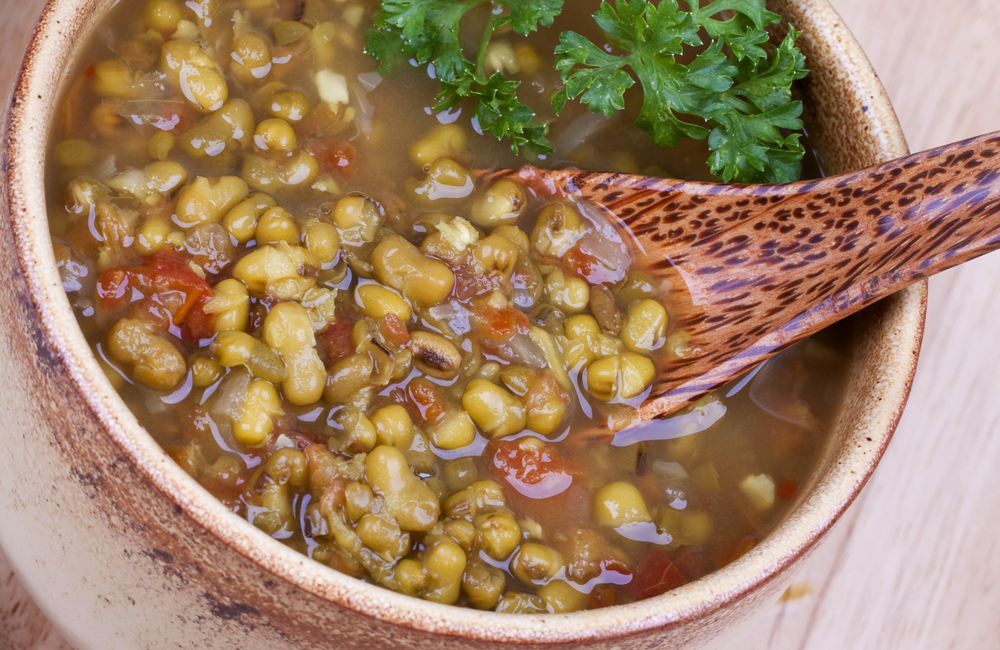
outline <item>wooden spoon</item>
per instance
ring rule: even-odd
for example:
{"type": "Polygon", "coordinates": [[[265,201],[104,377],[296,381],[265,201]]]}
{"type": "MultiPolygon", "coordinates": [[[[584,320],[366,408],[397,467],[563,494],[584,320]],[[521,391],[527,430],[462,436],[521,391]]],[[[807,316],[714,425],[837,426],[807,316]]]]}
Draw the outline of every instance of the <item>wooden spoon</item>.
{"type": "Polygon", "coordinates": [[[584,199],[608,209],[629,229],[649,261],[647,270],[689,290],[689,299],[677,306],[676,323],[691,333],[692,352],[686,357],[661,360],[652,390],[638,412],[640,422],[664,417],[810,334],[907,285],[1000,247],[1000,132],[909,156],[861,171],[818,180],[779,185],[718,185],[623,174],[525,168],[494,173],[491,178],[512,177],[540,192],[584,199]]]}

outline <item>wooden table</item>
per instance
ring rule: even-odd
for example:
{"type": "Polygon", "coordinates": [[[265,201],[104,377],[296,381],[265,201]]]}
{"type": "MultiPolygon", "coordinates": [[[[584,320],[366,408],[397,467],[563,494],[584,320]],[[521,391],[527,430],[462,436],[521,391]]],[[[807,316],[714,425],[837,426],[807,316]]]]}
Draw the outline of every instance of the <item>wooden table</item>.
{"type": "MultiPolygon", "coordinates": [[[[1000,434],[1000,363],[1000,255],[992,255],[933,278],[923,355],[910,400],[895,439],[871,482],[823,546],[807,562],[791,591],[797,596],[775,606],[743,646],[747,650],[926,650],[1000,647],[1000,434]]],[[[1000,128],[1000,4],[992,0],[832,0],[879,70],[914,151],[1000,128]]],[[[0,555],[0,650],[65,650],[67,646],[37,612],[0,555]]],[[[29,31],[23,24],[38,13],[43,0],[5,0],[0,32],[0,89],[8,89],[29,31]]]]}

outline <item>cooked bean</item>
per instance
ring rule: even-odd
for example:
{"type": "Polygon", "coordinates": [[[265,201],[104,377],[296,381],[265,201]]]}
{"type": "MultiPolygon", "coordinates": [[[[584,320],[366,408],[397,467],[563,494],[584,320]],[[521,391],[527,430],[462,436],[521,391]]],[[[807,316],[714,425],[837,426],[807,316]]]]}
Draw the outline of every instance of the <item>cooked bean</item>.
{"type": "Polygon", "coordinates": [[[424,255],[410,242],[398,235],[390,235],[382,239],[372,252],[371,259],[375,275],[380,282],[400,291],[405,298],[424,306],[431,306],[441,302],[450,294],[455,282],[454,273],[444,263],[424,255]]]}
{"type": "Polygon", "coordinates": [[[467,563],[466,555],[454,541],[446,537],[442,537],[431,542],[420,555],[428,577],[427,589],[423,595],[423,599],[445,604],[452,604],[457,601],[460,594],[462,577],[467,563]]]}
{"type": "Polygon", "coordinates": [[[482,268],[484,274],[497,273],[507,281],[510,281],[516,267],[519,257],[517,246],[507,238],[496,234],[492,234],[476,244],[473,250],[473,255],[482,268]]]}
{"type": "Polygon", "coordinates": [[[594,519],[598,524],[614,528],[627,524],[652,522],[652,518],[641,493],[634,485],[624,482],[615,482],[602,487],[595,496],[594,505],[594,519]]]}
{"type": "Polygon", "coordinates": [[[307,405],[317,401],[323,396],[326,380],[326,372],[315,348],[315,334],[306,309],[301,305],[289,302],[279,304],[272,308],[265,319],[262,338],[281,358],[287,371],[287,377],[282,383],[282,391],[286,400],[294,405],[307,405]]]}
{"type": "Polygon", "coordinates": [[[405,552],[402,542],[404,536],[398,525],[374,514],[364,514],[358,522],[356,531],[364,545],[387,560],[397,557],[405,552]]]}
{"type": "Polygon", "coordinates": [[[163,161],[169,156],[176,142],[176,138],[172,133],[165,131],[160,131],[151,137],[148,144],[148,153],[153,160],[163,161]]]}
{"type": "Polygon", "coordinates": [[[171,224],[163,218],[150,218],[144,222],[136,231],[136,239],[135,244],[138,251],[143,254],[150,254],[162,249],[168,244],[168,238],[173,231],[171,224]]]}
{"type": "Polygon", "coordinates": [[[234,438],[243,444],[253,446],[263,444],[272,431],[274,418],[283,414],[280,397],[272,384],[262,379],[256,379],[250,383],[242,415],[232,423],[234,438]]]}
{"type": "Polygon", "coordinates": [[[253,111],[248,102],[242,99],[233,99],[226,102],[220,110],[216,111],[204,120],[179,136],[178,141],[183,151],[194,158],[219,158],[225,153],[249,147],[253,140],[255,124],[253,111]]]}
{"type": "Polygon", "coordinates": [[[381,445],[370,451],[365,460],[365,476],[370,486],[376,494],[384,499],[387,510],[404,530],[423,532],[428,531],[436,524],[440,514],[440,506],[436,496],[411,471],[402,452],[389,445],[381,445]]]}
{"type": "MultiPolygon", "coordinates": [[[[477,534],[476,527],[470,522],[464,519],[447,519],[442,522],[444,534],[452,539],[468,554],[473,552],[477,542],[477,534]]],[[[446,495],[438,494],[439,499],[446,495]]],[[[446,490],[442,485],[442,491],[446,490]]]]}
{"type": "Polygon", "coordinates": [[[641,394],[651,385],[655,377],[655,367],[652,361],[641,355],[630,352],[600,358],[589,365],[586,372],[588,392],[597,399],[604,401],[610,401],[616,398],[631,399],[641,394]]]}
{"type": "Polygon", "coordinates": [[[267,76],[271,69],[272,59],[270,44],[262,35],[256,32],[247,32],[237,37],[233,43],[233,47],[231,69],[234,75],[244,83],[252,83],[267,76]]]}
{"type": "Polygon", "coordinates": [[[554,613],[566,613],[578,611],[586,608],[589,600],[589,594],[578,590],[569,583],[562,580],[553,580],[538,588],[538,594],[546,604],[548,610],[554,613]]]}
{"type": "Polygon", "coordinates": [[[462,397],[462,404],[480,430],[490,438],[499,438],[515,434],[523,430],[527,421],[526,411],[523,402],[503,388],[485,379],[474,379],[467,387],[462,397]]]}
{"type": "Polygon", "coordinates": [[[514,517],[504,512],[496,512],[477,516],[474,523],[478,533],[480,543],[484,552],[493,559],[499,561],[506,560],[521,542],[521,529],[514,517]]]}
{"type": "Polygon", "coordinates": [[[405,408],[398,405],[390,405],[379,409],[369,417],[376,430],[378,444],[385,445],[391,445],[404,451],[408,450],[413,443],[415,431],[413,423],[405,408]]]}
{"type": "Polygon", "coordinates": [[[258,242],[264,244],[276,244],[283,241],[290,246],[295,246],[299,244],[300,235],[299,228],[293,216],[281,207],[275,207],[267,210],[260,216],[257,226],[255,236],[258,242]]]}
{"type": "Polygon", "coordinates": [[[462,357],[455,345],[440,335],[422,331],[411,332],[410,348],[413,354],[413,361],[417,368],[425,374],[439,379],[446,380],[456,377],[461,367],[462,357]]]}
{"type": "Polygon", "coordinates": [[[222,366],[229,368],[245,365],[252,375],[270,382],[279,383],[285,381],[288,375],[284,362],[271,347],[243,331],[226,330],[220,332],[212,344],[212,349],[216,359],[222,366]]]}
{"type": "Polygon", "coordinates": [[[558,552],[547,546],[532,542],[522,544],[511,562],[511,570],[514,575],[525,584],[544,584],[554,577],[565,565],[563,558],[558,552]]]}
{"type": "Polygon", "coordinates": [[[241,202],[224,215],[222,222],[231,236],[243,244],[255,238],[257,226],[260,218],[268,209],[276,207],[276,202],[270,197],[264,194],[255,194],[241,202]]]}
{"type": "Polygon", "coordinates": [[[581,218],[577,212],[569,206],[561,203],[548,205],[541,213],[531,234],[530,240],[533,248],[537,253],[543,256],[549,255],[557,257],[561,257],[573,247],[584,236],[584,230],[581,218]]]}
{"type": "Polygon", "coordinates": [[[339,234],[334,225],[318,219],[310,219],[302,226],[302,242],[306,249],[313,253],[318,258],[325,268],[337,260],[340,244],[339,234]]]}
{"type": "Polygon", "coordinates": [[[258,123],[254,136],[257,147],[266,151],[277,151],[286,152],[294,150],[297,146],[297,139],[294,129],[285,120],[274,118],[258,123]]]}
{"type": "Polygon", "coordinates": [[[578,278],[566,276],[560,269],[551,272],[545,280],[545,291],[552,303],[570,313],[577,313],[586,308],[590,299],[590,288],[586,282],[578,278]]]}
{"type": "Polygon", "coordinates": [[[435,447],[446,450],[453,450],[463,448],[475,442],[476,429],[474,424],[466,411],[454,411],[443,418],[431,431],[431,439],[435,447]]]}
{"type": "Polygon", "coordinates": [[[135,93],[134,76],[131,67],[124,61],[116,59],[99,62],[94,68],[93,83],[94,90],[99,96],[125,99],[131,99],[135,93]]]}
{"type": "Polygon", "coordinates": [[[370,318],[377,319],[382,318],[388,314],[393,314],[404,323],[408,323],[412,315],[412,310],[405,300],[396,292],[377,284],[360,284],[355,291],[355,298],[363,313],[370,318]]]}
{"type": "Polygon", "coordinates": [[[644,299],[630,307],[621,331],[621,339],[629,350],[639,353],[646,353],[657,350],[664,345],[668,320],[665,308],[659,303],[651,299],[644,299]]]}
{"type": "Polygon", "coordinates": [[[252,487],[259,495],[261,510],[254,514],[253,524],[269,534],[289,534],[294,532],[296,524],[291,492],[304,490],[308,481],[308,462],[304,453],[296,449],[285,448],[274,453],[265,461],[251,480],[252,487]]]}
{"type": "Polygon", "coordinates": [[[495,611],[499,613],[522,614],[541,614],[547,612],[547,607],[544,601],[539,595],[522,592],[509,591],[504,593],[497,605],[495,611]]]}
{"type": "Polygon", "coordinates": [[[408,558],[400,561],[396,566],[394,570],[393,577],[394,581],[402,593],[412,596],[417,596],[427,588],[428,582],[428,575],[420,561],[414,559],[408,558]]]}
{"type": "Polygon", "coordinates": [[[502,595],[505,584],[505,579],[501,570],[491,566],[477,559],[473,559],[467,563],[462,580],[462,590],[473,607],[482,610],[490,610],[496,607],[502,595]]]}
{"type": "Polygon", "coordinates": [[[222,378],[224,371],[221,365],[211,358],[203,356],[197,356],[190,364],[193,381],[193,385],[197,388],[206,388],[222,378]]]}
{"type": "Polygon", "coordinates": [[[493,512],[505,507],[506,503],[503,488],[493,480],[481,480],[474,482],[466,488],[451,495],[445,502],[444,512],[447,516],[456,518],[460,517],[472,519],[481,513],[493,512]]]}
{"type": "Polygon", "coordinates": [[[93,145],[85,140],[65,140],[57,145],[53,151],[53,155],[56,162],[63,167],[82,167],[91,164],[97,156],[97,150],[93,145]]]}
{"type": "Polygon", "coordinates": [[[359,195],[351,195],[341,198],[336,204],[333,214],[333,221],[340,233],[342,242],[346,245],[359,246],[373,240],[384,219],[379,207],[367,197],[359,195]]]}
{"type": "Polygon", "coordinates": [[[436,127],[410,149],[410,156],[413,163],[421,167],[425,167],[445,156],[463,152],[466,146],[466,138],[464,130],[456,124],[444,124],[436,127]]]}
{"type": "Polygon", "coordinates": [[[185,228],[190,228],[202,223],[218,221],[244,199],[249,192],[245,180],[235,176],[224,176],[219,178],[211,179],[200,177],[180,191],[175,209],[177,224],[185,228]]]}
{"type": "Polygon", "coordinates": [[[622,331],[622,320],[621,313],[615,303],[614,297],[609,289],[603,285],[598,285],[591,288],[589,307],[597,322],[605,333],[616,336],[622,331]]]}
{"type": "Polygon", "coordinates": [[[301,247],[292,247],[282,243],[276,246],[270,245],[258,248],[238,260],[233,268],[233,277],[243,282],[249,291],[253,294],[270,296],[280,300],[292,300],[301,299],[316,283],[316,273],[322,264],[312,253],[301,247]]]}
{"type": "Polygon", "coordinates": [[[298,122],[302,120],[309,111],[309,102],[303,93],[293,90],[280,90],[272,95],[267,101],[265,105],[267,111],[271,116],[292,122],[298,122]]]}
{"type": "Polygon", "coordinates": [[[259,191],[269,193],[274,193],[282,191],[307,187],[316,179],[319,173],[319,165],[315,158],[307,152],[302,150],[297,150],[275,161],[255,155],[250,155],[245,158],[241,170],[241,174],[248,184],[259,191]]]}
{"type": "Polygon", "coordinates": [[[215,111],[222,107],[228,97],[228,89],[225,79],[214,60],[206,52],[190,41],[182,40],[171,40],[163,45],[160,62],[161,68],[165,71],[186,98],[198,111],[207,113],[215,111]]]}
{"type": "Polygon", "coordinates": [[[419,183],[412,184],[410,188],[415,198],[427,203],[432,203],[440,201],[452,201],[465,198],[471,195],[475,188],[474,180],[468,169],[449,158],[442,158],[430,164],[426,179],[419,183]]]}
{"type": "Polygon", "coordinates": [[[345,403],[360,391],[372,385],[372,375],[374,371],[374,364],[372,358],[366,354],[354,354],[333,365],[327,372],[326,386],[324,395],[327,400],[334,403],[345,403]]]}
{"type": "Polygon", "coordinates": [[[150,326],[138,320],[125,318],[118,321],[110,330],[108,336],[108,353],[115,361],[132,365],[133,377],[145,384],[156,389],[167,390],[175,387],[185,375],[188,368],[184,358],[173,343],[154,332],[150,326]]]}
{"type": "Polygon", "coordinates": [[[361,409],[348,406],[338,414],[337,421],[343,427],[346,438],[343,449],[353,452],[368,452],[377,445],[378,434],[374,425],[361,409]]]}
{"type": "Polygon", "coordinates": [[[475,463],[471,458],[466,457],[447,461],[444,466],[444,478],[446,483],[449,488],[455,491],[459,491],[464,489],[470,485],[476,480],[478,473],[475,463]]]}
{"type": "Polygon", "coordinates": [[[490,228],[506,224],[515,224],[520,217],[526,202],[524,191],[517,183],[508,179],[502,179],[494,184],[474,201],[471,208],[470,219],[474,224],[486,228],[490,228]]]}
{"type": "Polygon", "coordinates": [[[249,312],[249,295],[244,284],[237,279],[228,279],[220,282],[213,287],[213,297],[203,308],[206,313],[215,314],[214,331],[218,333],[229,330],[244,331],[247,325],[249,312]]]}
{"type": "Polygon", "coordinates": [[[146,5],[143,15],[146,24],[149,28],[162,33],[171,32],[175,30],[177,25],[183,17],[183,6],[176,0],[150,0],[146,5]]]}

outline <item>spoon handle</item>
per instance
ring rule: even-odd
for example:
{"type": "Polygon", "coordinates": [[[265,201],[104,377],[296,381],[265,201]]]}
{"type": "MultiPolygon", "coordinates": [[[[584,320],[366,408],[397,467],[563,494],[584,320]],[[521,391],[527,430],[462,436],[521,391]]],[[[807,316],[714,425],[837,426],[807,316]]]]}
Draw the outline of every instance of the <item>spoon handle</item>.
{"type": "Polygon", "coordinates": [[[632,175],[566,171],[519,170],[516,175],[530,184],[570,196],[581,196],[608,209],[629,228],[648,257],[650,271],[686,288],[689,296],[678,307],[678,324],[689,331],[694,348],[686,358],[664,360],[650,396],[640,411],[642,421],[672,412],[802,338],[907,285],[1000,247],[1000,132],[909,156],[861,171],[813,181],[771,186],[732,186],[685,182],[632,175]]]}

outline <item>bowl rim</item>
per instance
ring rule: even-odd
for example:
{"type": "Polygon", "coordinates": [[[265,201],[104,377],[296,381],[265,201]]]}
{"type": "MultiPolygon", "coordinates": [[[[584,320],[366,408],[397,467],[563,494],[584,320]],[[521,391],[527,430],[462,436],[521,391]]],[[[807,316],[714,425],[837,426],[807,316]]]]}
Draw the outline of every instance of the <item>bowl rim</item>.
{"type": "MultiPolygon", "coordinates": [[[[49,0],[35,30],[19,74],[7,126],[6,147],[7,195],[17,256],[42,330],[69,377],[115,444],[133,459],[143,476],[214,537],[276,577],[315,596],[368,617],[415,630],[493,642],[568,643],[628,636],[655,628],[679,625],[704,617],[768,585],[819,541],[866,484],[891,438],[911,386],[923,330],[927,281],[907,288],[903,310],[914,323],[902,328],[894,355],[897,379],[866,429],[871,438],[864,453],[847,454],[825,475],[823,495],[814,489],[754,549],[735,562],[700,579],[657,597],[631,604],[567,614],[520,615],[514,627],[506,615],[426,602],[357,580],[319,564],[268,537],[226,509],[170,459],[133,416],[104,375],[83,336],[58,277],[45,210],[45,156],[51,110],[72,67],[71,59],[82,36],[117,0],[49,0]],[[814,510],[811,516],[799,516],[808,506],[814,510]]],[[[865,54],[826,0],[792,0],[796,5],[823,17],[827,31],[823,40],[854,75],[855,94],[866,100],[865,118],[879,134],[880,155],[887,159],[906,153],[906,145],[890,103],[865,54]]]]}

